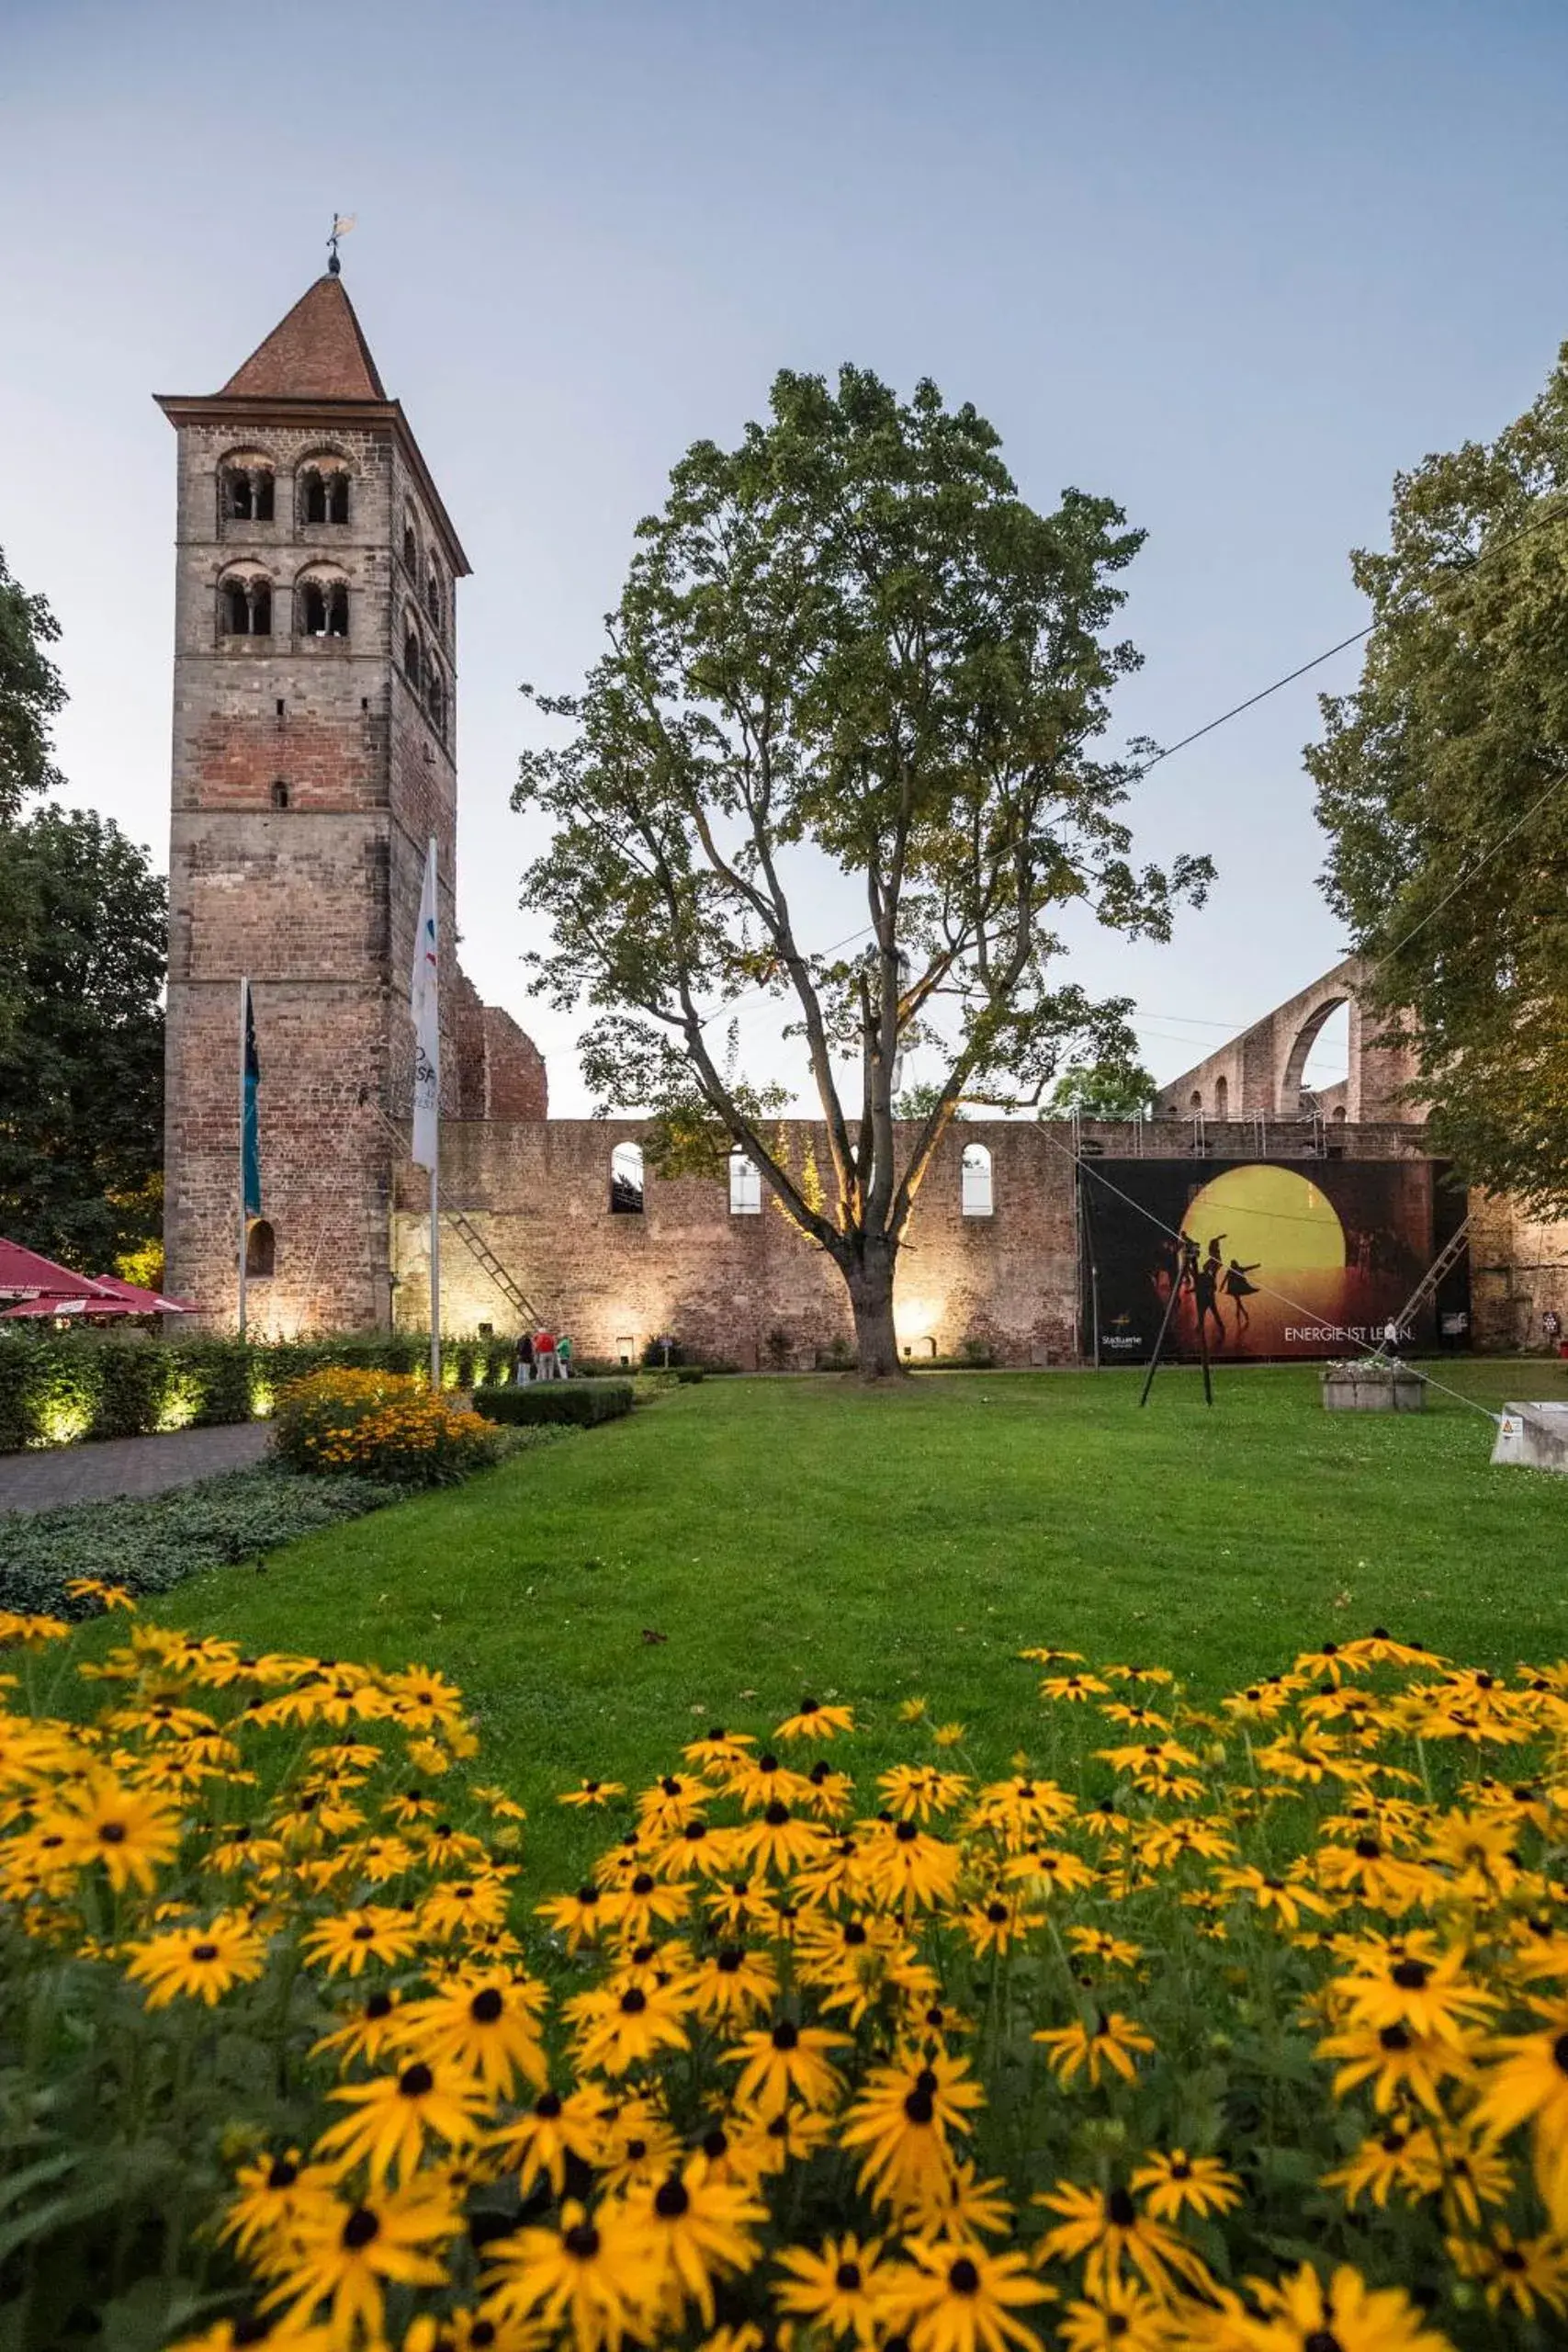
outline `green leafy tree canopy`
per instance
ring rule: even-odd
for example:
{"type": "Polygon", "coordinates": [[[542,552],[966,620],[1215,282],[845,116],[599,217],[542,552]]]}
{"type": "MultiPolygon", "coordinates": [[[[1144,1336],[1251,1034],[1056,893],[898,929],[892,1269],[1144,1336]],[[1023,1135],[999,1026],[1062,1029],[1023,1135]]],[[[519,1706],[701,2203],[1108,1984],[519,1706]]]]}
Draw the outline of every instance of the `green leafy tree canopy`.
{"type": "Polygon", "coordinates": [[[27,796],[57,788],[62,781],[53,762],[50,726],[67,697],[59,673],[42,648],[59,639],[59,628],[43,596],[28,594],[12,576],[0,549],[0,822],[16,818],[27,796]]]}
{"type": "Polygon", "coordinates": [[[1149,1112],[1157,1086],[1153,1074],[1135,1061],[1105,1061],[1072,1067],[1058,1080],[1047,1101],[1046,1114],[1059,1118],[1073,1115],[1101,1121],[1127,1121],[1149,1112]]]}
{"type": "Polygon", "coordinates": [[[648,1108],[674,1134],[717,1130],[750,1156],[786,1213],[840,1267],[851,1296],[863,1376],[897,1369],[892,1307],[895,1265],[922,1181],[958,1101],[1036,1105],[1064,1060],[1128,1057],[1127,1000],[1097,1002],[1057,974],[1056,910],[1086,901],[1102,923],[1129,936],[1168,936],[1178,899],[1201,899],[1212,869],[1202,857],[1136,868],[1122,812],[1141,747],[1121,761],[1097,755],[1115,684],[1138,664],[1134,648],[1108,637],[1140,538],[1112,501],[1070,489],[1048,515],[1021,500],[989,424],[923,381],[908,402],[870,373],[845,367],[836,383],[784,371],[773,384],[769,422],[750,424],[733,450],[698,442],[675,468],[664,509],[644,522],[604,653],[578,696],[537,699],[570,740],[525,755],[514,802],[552,820],[553,843],[525,876],[525,904],[553,925],[553,948],[531,959],[557,1005],[596,1012],[581,1050],[589,1081],[604,1103],[648,1108]],[[715,1042],[737,1001],[759,991],[777,1001],[807,1063],[830,1155],[818,1207],[770,1146],[768,1089],[747,1090],[715,1042]],[[822,953],[804,934],[825,864],[858,885],[867,917],[860,942],[822,953]],[[894,1073],[903,1051],[942,1054],[947,1070],[918,1126],[895,1133],[894,1073]]]}
{"type": "Polygon", "coordinates": [[[1471,1181],[1517,1193],[1540,1212],[1568,1212],[1568,345],[1539,401],[1488,445],[1470,443],[1396,478],[1388,552],[1354,554],[1354,578],[1371,601],[1374,620],[1357,691],[1322,701],[1325,737],[1305,753],[1332,847],[1324,886],[1373,966],[1366,992],[1415,1046],[1432,1138],[1471,1181]]]}
{"type": "Polygon", "coordinates": [[[160,1229],[164,1056],[162,989],[165,966],[166,888],[142,852],[107,819],[49,805],[0,832],[21,916],[0,938],[0,988],[18,1006],[18,1015],[0,1039],[0,1232],[85,1271],[105,1271],[153,1238],[160,1229]]]}

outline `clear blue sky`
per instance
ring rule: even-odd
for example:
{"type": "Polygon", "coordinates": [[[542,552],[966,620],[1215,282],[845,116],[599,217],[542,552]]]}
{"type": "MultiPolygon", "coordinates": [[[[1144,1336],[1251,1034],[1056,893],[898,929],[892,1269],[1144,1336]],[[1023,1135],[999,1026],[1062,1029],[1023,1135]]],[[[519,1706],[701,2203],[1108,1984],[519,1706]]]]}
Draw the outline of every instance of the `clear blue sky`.
{"type": "MultiPolygon", "coordinates": [[[[358,213],[344,273],[389,387],[403,400],[476,566],[460,605],[461,917],[471,974],[547,1046],[559,1111],[581,1109],[566,1023],[527,1001],[515,958],[531,935],[516,881],[531,845],[506,803],[526,718],[515,684],[570,685],[594,653],[638,517],[684,444],[760,413],[774,368],[868,364],[906,388],[922,373],[992,417],[1025,495],[1047,504],[1066,482],[1112,494],[1147,532],[1126,621],[1148,660],[1119,707],[1122,729],[1171,741],[1359,625],[1346,551],[1382,535],[1395,468],[1503,424],[1534,397],[1568,323],[1568,6],[1550,0],[690,0],[270,2],[246,16],[176,0],[0,0],[0,537],[18,574],[55,604],[73,704],[60,738],[73,791],[165,855],[174,442],[150,394],[215,390],[319,270],[333,208],[358,213]]],[[[1314,884],[1323,855],[1299,749],[1315,727],[1315,688],[1353,681],[1352,655],[1162,766],[1134,815],[1148,850],[1210,849],[1221,887],[1164,951],[1091,934],[1074,948],[1085,984],[1137,995],[1150,1065],[1168,1076],[1332,961],[1344,944],[1314,884]]],[[[820,908],[823,941],[861,920],[852,899],[820,908]]]]}

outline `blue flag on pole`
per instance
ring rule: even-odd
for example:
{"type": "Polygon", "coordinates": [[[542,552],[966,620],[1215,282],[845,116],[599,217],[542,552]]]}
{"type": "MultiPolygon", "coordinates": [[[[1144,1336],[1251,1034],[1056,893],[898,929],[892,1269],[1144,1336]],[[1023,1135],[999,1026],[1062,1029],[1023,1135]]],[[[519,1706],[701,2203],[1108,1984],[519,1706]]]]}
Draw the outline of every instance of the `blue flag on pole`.
{"type": "Polygon", "coordinates": [[[260,1216],[262,1207],[259,1142],[258,1096],[260,1073],[251,991],[248,980],[243,983],[244,1000],[242,1147],[243,1204],[245,1215],[260,1216]]]}

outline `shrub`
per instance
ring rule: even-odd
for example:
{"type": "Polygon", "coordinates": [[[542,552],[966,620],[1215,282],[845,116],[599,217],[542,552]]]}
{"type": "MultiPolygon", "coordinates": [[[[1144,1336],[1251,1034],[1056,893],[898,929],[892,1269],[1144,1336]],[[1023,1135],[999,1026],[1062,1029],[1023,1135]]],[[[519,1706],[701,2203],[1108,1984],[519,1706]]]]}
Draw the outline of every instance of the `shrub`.
{"type": "Polygon", "coordinates": [[[144,1627],[69,1700],[47,1690],[51,1620],[0,1620],[36,1694],[8,1718],[0,1867],[0,2062],[8,2120],[0,2293],[16,2352],[55,2352],[84,2309],[105,2346],[251,2343],[258,2305],[318,2352],[514,2344],[558,2351],[907,2341],[912,2352],[1517,2352],[1560,2341],[1568,2299],[1568,2120],[1564,2114],[1568,1674],[1526,1667],[1514,1686],[1376,1634],[1315,1651],[1209,1710],[1190,1707],[1157,1667],[1104,1668],[1041,1648],[1050,1749],[1073,1751],[1063,1781],[1026,1760],[987,1783],[965,1768],[961,1732],[903,1706],[907,1754],[855,1785],[852,1709],[807,1700],[767,1737],[708,1730],[637,1793],[599,1777],[559,1791],[561,1804],[605,1810],[604,1853],[572,1893],[517,1902],[520,1807],[480,1778],[460,1691],[431,1670],[241,1656],[238,1644],[144,1627]]]}
{"type": "Polygon", "coordinates": [[[305,1478],[276,1466],[262,1466],[217,1476],[160,1496],[74,1504],[35,1513],[7,1515],[0,1523],[0,1609],[73,1616],[90,1612],[71,1600],[65,1589],[75,1578],[93,1576],[142,1596],[164,1591],[199,1571],[250,1560],[295,1539],[401,1498],[405,1487],[348,1476],[305,1478]]]}
{"type": "Polygon", "coordinates": [[[704,1381],[706,1376],[705,1369],[699,1366],[682,1366],[676,1374],[677,1385],[698,1385],[704,1381]]]}
{"type": "Polygon", "coordinates": [[[475,1411],[490,1420],[517,1425],[560,1423],[592,1426],[630,1412],[634,1402],[634,1385],[629,1379],[570,1379],[476,1388],[472,1399],[475,1411]]]}
{"type": "Polygon", "coordinates": [[[414,1375],[364,1370],[331,1369],[310,1374],[282,1390],[276,1404],[274,1443],[277,1455],[296,1469],[310,1473],[344,1472],[421,1486],[453,1483],[497,1458],[493,1433],[481,1416],[455,1407],[414,1375]]]}

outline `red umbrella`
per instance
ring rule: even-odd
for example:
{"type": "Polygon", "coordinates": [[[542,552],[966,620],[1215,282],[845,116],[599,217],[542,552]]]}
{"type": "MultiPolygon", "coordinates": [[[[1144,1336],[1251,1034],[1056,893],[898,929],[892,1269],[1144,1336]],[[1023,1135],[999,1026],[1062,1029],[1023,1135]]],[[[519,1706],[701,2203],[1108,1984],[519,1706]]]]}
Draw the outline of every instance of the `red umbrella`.
{"type": "Polygon", "coordinates": [[[78,1298],[100,1295],[101,1287],[96,1280],[77,1274],[24,1246],[0,1238],[0,1297],[29,1299],[41,1295],[56,1299],[63,1297],[78,1298]]]}
{"type": "MultiPolygon", "coordinates": [[[[191,1313],[199,1311],[195,1303],[177,1299],[130,1283],[118,1277],[106,1274],[94,1278],[96,1285],[131,1310],[140,1313],[191,1313]]],[[[99,1311],[96,1306],[90,1311],[99,1311]]]]}

